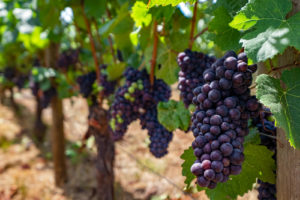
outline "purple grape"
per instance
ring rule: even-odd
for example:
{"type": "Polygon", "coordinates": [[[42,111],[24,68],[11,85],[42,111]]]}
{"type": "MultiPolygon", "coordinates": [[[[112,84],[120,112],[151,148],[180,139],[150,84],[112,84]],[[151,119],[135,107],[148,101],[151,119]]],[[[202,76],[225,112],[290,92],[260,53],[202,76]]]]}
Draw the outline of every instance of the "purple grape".
{"type": "Polygon", "coordinates": [[[202,176],[200,176],[197,178],[197,182],[199,186],[204,187],[208,187],[210,183],[210,181],[209,181],[202,176]]]}
{"type": "Polygon", "coordinates": [[[204,171],[204,177],[208,180],[213,180],[215,178],[215,174],[214,170],[210,169],[208,169],[204,171]]]}
{"type": "Polygon", "coordinates": [[[223,163],[220,161],[213,161],[211,164],[211,168],[217,173],[218,173],[222,172],[223,168],[223,163]]]}
{"type": "Polygon", "coordinates": [[[244,160],[244,156],[241,150],[237,149],[234,149],[231,156],[230,155],[230,160],[232,164],[237,165],[241,165],[244,160]]]}
{"type": "Polygon", "coordinates": [[[231,144],[229,143],[225,143],[221,145],[220,148],[220,149],[224,156],[228,156],[232,154],[233,150],[233,148],[231,144]]]}
{"type": "Polygon", "coordinates": [[[229,57],[225,59],[224,64],[226,68],[232,70],[236,70],[237,60],[235,57],[229,57]]]}
{"type": "Polygon", "coordinates": [[[202,163],[202,167],[205,171],[206,170],[211,168],[211,161],[209,160],[203,160],[202,163]]]}
{"type": "Polygon", "coordinates": [[[194,175],[198,176],[203,174],[203,169],[201,164],[199,163],[194,163],[191,167],[191,171],[194,175]]]}
{"type": "Polygon", "coordinates": [[[222,160],[222,154],[219,150],[215,150],[211,152],[210,156],[211,160],[218,161],[218,160],[222,160]]]}
{"type": "Polygon", "coordinates": [[[230,169],[231,173],[231,174],[236,175],[240,174],[240,173],[242,169],[243,168],[239,165],[231,165],[230,169]]]}

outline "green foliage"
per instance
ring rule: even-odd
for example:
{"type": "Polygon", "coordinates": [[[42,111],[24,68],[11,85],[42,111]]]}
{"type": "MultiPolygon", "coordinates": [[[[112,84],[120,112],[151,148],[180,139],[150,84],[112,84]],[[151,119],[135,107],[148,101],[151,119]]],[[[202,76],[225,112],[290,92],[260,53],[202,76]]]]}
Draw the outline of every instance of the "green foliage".
{"type": "Polygon", "coordinates": [[[40,0],[42,1],[37,1],[38,9],[39,20],[40,20],[42,27],[47,28],[54,28],[60,25],[60,13],[62,10],[64,5],[62,4],[65,3],[61,0],[50,0],[52,1],[40,0]]]}
{"type": "Polygon", "coordinates": [[[42,28],[40,27],[35,27],[32,32],[31,34],[19,34],[18,39],[21,43],[22,42],[28,51],[34,52],[36,51],[44,48],[48,45],[49,41],[49,40],[41,35],[44,34],[46,37],[46,35],[47,34],[42,32],[42,28]]]}
{"type": "Polygon", "coordinates": [[[136,1],[133,7],[132,8],[131,16],[135,22],[135,24],[137,27],[145,25],[146,26],[147,26],[151,23],[152,19],[152,15],[148,13],[148,9],[146,4],[144,2],[140,1],[136,1]]]}
{"type": "Polygon", "coordinates": [[[221,0],[219,1],[218,1],[209,8],[208,9],[209,12],[214,11],[218,8],[220,7],[224,7],[230,15],[230,16],[234,16],[238,10],[239,11],[248,1],[246,0],[238,0],[240,1],[234,0],[221,0]]]}
{"type": "Polygon", "coordinates": [[[225,196],[228,199],[236,199],[238,195],[242,195],[252,189],[253,185],[256,181],[257,178],[265,182],[275,183],[275,175],[273,170],[277,169],[275,167],[275,162],[272,157],[273,153],[264,146],[252,144],[247,144],[249,145],[245,145],[245,149],[244,152],[245,156],[245,160],[242,167],[242,172],[238,175],[234,175],[230,176],[230,180],[227,182],[218,184],[214,190],[206,190],[206,193],[211,200],[219,200],[224,199],[225,196]]]}
{"type": "MultiPolygon", "coordinates": [[[[164,44],[160,41],[158,45],[157,56],[157,65],[160,66],[156,69],[155,74],[156,77],[165,81],[169,85],[174,83],[177,81],[177,77],[179,69],[179,68],[176,61],[177,54],[175,53],[164,44]]],[[[150,61],[152,56],[153,44],[151,44],[146,48],[145,53],[145,60],[147,65],[150,66],[150,61]]]]}
{"type": "Polygon", "coordinates": [[[175,6],[182,2],[188,2],[193,3],[196,1],[194,0],[150,0],[148,4],[149,9],[150,8],[154,6],[165,6],[170,5],[175,6]]]}
{"type": "Polygon", "coordinates": [[[185,107],[182,101],[176,102],[178,101],[170,100],[167,102],[160,102],[157,107],[158,111],[158,119],[161,124],[168,130],[170,131],[174,131],[175,129],[179,128],[182,130],[188,130],[190,122],[190,115],[189,111],[185,107]]]}
{"type": "Polygon", "coordinates": [[[117,63],[109,65],[108,66],[106,70],[107,72],[109,82],[110,81],[115,80],[121,77],[123,73],[126,68],[126,63],[122,63],[124,62],[120,63],[117,63]]]}
{"type": "Polygon", "coordinates": [[[190,186],[192,182],[195,178],[195,176],[191,173],[190,169],[192,165],[196,160],[196,157],[194,156],[192,147],[189,147],[188,149],[184,151],[180,158],[185,161],[183,163],[181,166],[182,168],[182,175],[186,178],[184,182],[187,186],[187,187],[191,187],[190,186]]]}
{"type": "Polygon", "coordinates": [[[242,31],[249,30],[240,40],[248,56],[255,62],[264,61],[270,58],[272,58],[279,53],[283,53],[287,46],[292,46],[300,50],[300,43],[299,39],[300,35],[299,31],[300,27],[299,21],[300,19],[300,13],[298,13],[288,19],[286,19],[287,14],[291,11],[292,5],[291,0],[252,0],[236,15],[230,25],[235,28],[242,31]]]}
{"type": "Polygon", "coordinates": [[[55,80],[57,84],[58,97],[62,99],[64,98],[68,98],[74,95],[74,93],[72,89],[72,87],[67,80],[67,79],[66,75],[65,75],[61,73],[57,73],[56,75],[56,79],[55,80]]]}
{"type": "Polygon", "coordinates": [[[266,106],[270,108],[276,120],[276,125],[283,128],[290,143],[294,148],[300,148],[300,135],[298,131],[300,127],[299,120],[299,114],[300,106],[299,102],[300,92],[300,68],[295,68],[291,70],[285,70],[282,74],[281,79],[277,79],[265,74],[258,76],[256,81],[257,85],[257,98],[266,106]],[[281,80],[285,84],[281,86],[281,80]]]}
{"type": "Polygon", "coordinates": [[[32,76],[34,81],[40,83],[40,87],[43,91],[47,90],[51,87],[51,83],[50,78],[56,77],[57,73],[54,69],[50,68],[38,67],[34,67],[32,70],[32,76]]]}
{"type": "MultiPolygon", "coordinates": [[[[238,195],[242,195],[251,190],[253,185],[256,181],[257,177],[258,178],[265,182],[275,183],[275,175],[273,171],[275,170],[275,163],[272,157],[273,153],[264,146],[258,145],[260,143],[260,139],[255,129],[246,137],[244,147],[245,160],[242,166],[242,170],[241,174],[237,175],[232,175],[229,180],[225,183],[219,183],[215,189],[211,190],[205,189],[207,196],[212,200],[236,199],[238,195]]],[[[181,157],[184,161],[182,165],[182,173],[186,178],[185,183],[189,186],[195,177],[190,171],[190,166],[194,163],[195,159],[192,148],[191,147],[183,153],[181,157]]]]}
{"type": "Polygon", "coordinates": [[[210,39],[214,41],[222,50],[227,50],[231,49],[233,50],[237,50],[241,48],[241,46],[239,43],[239,38],[240,40],[242,34],[240,32],[229,26],[229,24],[232,20],[232,18],[228,12],[224,7],[218,7],[214,12],[214,19],[210,22],[208,27],[210,32],[211,32],[210,39]]]}
{"type": "Polygon", "coordinates": [[[105,13],[106,7],[106,0],[84,0],[84,9],[86,14],[90,17],[98,18],[103,17],[101,16],[105,13]]]}

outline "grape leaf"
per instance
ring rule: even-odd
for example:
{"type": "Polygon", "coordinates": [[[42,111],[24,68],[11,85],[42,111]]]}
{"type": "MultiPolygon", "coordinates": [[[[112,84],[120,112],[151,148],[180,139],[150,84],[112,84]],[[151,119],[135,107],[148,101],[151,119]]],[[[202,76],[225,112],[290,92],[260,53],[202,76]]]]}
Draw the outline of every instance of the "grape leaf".
{"type": "Polygon", "coordinates": [[[54,28],[55,26],[60,24],[60,14],[63,8],[63,5],[61,5],[65,2],[58,0],[54,0],[50,1],[37,1],[38,8],[39,14],[39,18],[43,28],[54,28]]]}
{"type": "Polygon", "coordinates": [[[291,70],[286,70],[282,73],[281,80],[272,77],[268,75],[264,74],[258,76],[256,80],[257,86],[257,98],[266,106],[270,108],[276,120],[276,124],[284,129],[291,145],[295,148],[300,148],[300,135],[298,131],[300,128],[299,120],[300,103],[299,105],[300,95],[300,68],[295,68],[291,70]],[[286,85],[283,88],[280,81],[281,81],[286,85]]]}
{"type": "Polygon", "coordinates": [[[273,171],[275,170],[275,162],[272,157],[273,153],[264,146],[252,144],[247,144],[249,145],[245,145],[245,149],[244,152],[245,156],[245,160],[242,166],[242,172],[238,175],[234,175],[230,176],[230,180],[225,183],[219,183],[216,188],[212,190],[206,189],[206,193],[208,197],[212,200],[236,199],[238,195],[242,195],[252,189],[253,185],[256,181],[256,178],[258,178],[265,182],[275,183],[275,175],[273,171]]]}
{"type": "Polygon", "coordinates": [[[109,65],[108,64],[107,70],[108,80],[110,81],[115,80],[122,76],[123,73],[126,67],[126,63],[122,62],[123,63],[117,63],[109,65]]]}
{"type": "Polygon", "coordinates": [[[221,0],[223,1],[218,1],[209,8],[207,9],[210,14],[218,8],[222,6],[222,7],[226,8],[226,9],[231,16],[235,15],[237,11],[239,11],[247,2],[247,0],[238,0],[240,1],[234,0],[221,0]]]}
{"type": "Polygon", "coordinates": [[[193,163],[195,162],[196,158],[193,153],[193,151],[192,147],[190,147],[184,151],[184,153],[179,157],[184,160],[183,164],[181,165],[182,169],[182,175],[186,177],[185,181],[184,182],[187,186],[188,187],[189,187],[191,183],[195,178],[194,173],[193,175],[190,169],[193,163]]]}
{"type": "Polygon", "coordinates": [[[106,0],[84,0],[84,9],[87,16],[92,17],[99,18],[105,13],[106,5],[106,0]]]}
{"type": "Polygon", "coordinates": [[[298,39],[300,36],[300,13],[298,13],[286,20],[286,16],[293,6],[290,0],[251,0],[234,18],[230,25],[232,27],[242,31],[249,30],[240,40],[248,56],[255,62],[264,61],[275,56],[276,54],[281,53],[289,46],[292,46],[300,50],[300,40],[298,39]]]}
{"type": "Polygon", "coordinates": [[[144,2],[140,1],[136,1],[133,7],[132,8],[131,16],[133,19],[137,27],[145,25],[146,26],[147,26],[151,23],[152,19],[152,15],[148,13],[148,9],[146,4],[144,2]]]}
{"type": "Polygon", "coordinates": [[[182,101],[176,102],[178,101],[171,100],[167,102],[160,102],[157,107],[158,111],[158,119],[161,124],[168,130],[170,131],[174,131],[175,129],[179,128],[182,130],[188,130],[190,122],[190,114],[188,110],[185,107],[182,101]]]}
{"type": "Polygon", "coordinates": [[[188,2],[193,3],[197,0],[150,0],[148,4],[149,9],[150,8],[154,6],[165,6],[170,5],[175,6],[182,2],[188,2]]]}
{"type": "Polygon", "coordinates": [[[229,26],[229,24],[232,20],[232,18],[224,7],[221,6],[214,11],[214,19],[210,22],[208,26],[209,30],[211,33],[209,37],[212,40],[223,50],[229,50],[227,49],[237,50],[241,48],[241,46],[239,43],[239,41],[242,35],[240,32],[233,28],[229,26]]]}
{"type": "Polygon", "coordinates": [[[163,79],[166,83],[170,85],[176,82],[177,80],[177,76],[179,69],[176,60],[177,55],[170,49],[169,49],[162,45],[159,45],[164,47],[158,49],[157,60],[157,64],[161,64],[161,68],[157,70],[156,70],[155,74],[157,78],[163,79]]]}
{"type": "Polygon", "coordinates": [[[250,143],[253,144],[257,144],[258,146],[261,142],[258,129],[255,127],[251,127],[249,130],[249,134],[245,137],[244,144],[244,146],[250,143]]]}

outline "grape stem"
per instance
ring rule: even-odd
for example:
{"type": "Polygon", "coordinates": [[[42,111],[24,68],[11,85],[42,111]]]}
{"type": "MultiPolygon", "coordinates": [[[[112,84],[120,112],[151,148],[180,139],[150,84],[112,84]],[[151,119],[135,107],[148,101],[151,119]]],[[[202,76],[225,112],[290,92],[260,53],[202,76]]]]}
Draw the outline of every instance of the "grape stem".
{"type": "Polygon", "coordinates": [[[84,21],[87,29],[88,35],[90,42],[91,49],[95,65],[97,77],[97,80],[100,84],[100,77],[101,73],[99,67],[98,61],[96,53],[95,43],[92,35],[91,28],[89,21],[85,13],[84,8],[84,4],[82,0],[81,6],[83,14],[84,21]]]}
{"type": "Polygon", "coordinates": [[[84,43],[80,36],[80,29],[76,21],[74,20],[73,20],[76,31],[76,38],[79,43],[80,43],[80,47],[83,48],[84,44],[82,43],[84,43]]]}
{"type": "Polygon", "coordinates": [[[277,140],[279,139],[275,136],[270,135],[260,132],[259,133],[259,134],[273,139],[277,140]]]}
{"type": "Polygon", "coordinates": [[[205,28],[195,36],[194,36],[193,40],[195,40],[207,31],[208,31],[208,27],[205,28]]]}
{"type": "Polygon", "coordinates": [[[275,68],[270,69],[267,73],[268,74],[270,74],[272,72],[287,68],[293,66],[295,66],[300,65],[300,62],[295,62],[290,64],[289,64],[275,68]]]}
{"type": "MultiPolygon", "coordinates": [[[[95,41],[94,41],[91,29],[91,26],[84,10],[84,1],[82,0],[81,3],[81,5],[83,16],[84,21],[87,28],[88,35],[90,42],[91,49],[95,65],[96,75],[98,84],[101,85],[101,78],[100,80],[101,73],[98,62],[97,53],[96,55],[95,41]]],[[[98,98],[100,107],[102,105],[103,97],[102,92],[99,92],[98,98]]]]}
{"type": "Polygon", "coordinates": [[[191,49],[192,49],[193,44],[194,40],[194,33],[196,22],[197,13],[197,9],[198,1],[196,1],[194,5],[193,14],[193,16],[191,22],[191,27],[190,36],[188,48],[191,49]]]}
{"type": "MultiPolygon", "coordinates": [[[[112,38],[111,35],[108,35],[108,41],[110,48],[111,53],[113,58],[113,61],[116,65],[116,58],[114,49],[113,44],[112,38]]],[[[109,19],[112,19],[111,14],[108,8],[106,8],[106,12],[109,19]]]]}
{"type": "Polygon", "coordinates": [[[153,27],[153,36],[154,40],[153,43],[153,49],[151,63],[150,80],[151,86],[153,86],[154,82],[154,74],[156,62],[157,54],[158,37],[157,28],[157,22],[158,21],[154,20],[153,27]]]}
{"type": "MultiPolygon", "coordinates": [[[[102,49],[101,43],[101,39],[98,26],[97,22],[95,19],[93,20],[96,30],[96,34],[99,45],[99,47],[100,53],[102,49]]],[[[101,52],[100,54],[99,62],[102,63],[103,63],[103,54],[101,52]]]]}
{"type": "Polygon", "coordinates": [[[143,68],[145,64],[145,60],[143,60],[143,62],[139,65],[138,70],[142,70],[142,68],[143,68]]]}

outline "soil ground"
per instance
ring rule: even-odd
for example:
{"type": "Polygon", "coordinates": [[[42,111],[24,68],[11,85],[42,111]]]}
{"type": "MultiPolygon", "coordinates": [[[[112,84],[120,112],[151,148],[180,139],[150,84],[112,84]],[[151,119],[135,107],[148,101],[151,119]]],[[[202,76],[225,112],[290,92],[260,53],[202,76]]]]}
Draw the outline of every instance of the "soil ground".
{"type": "MultiPolygon", "coordinates": [[[[20,93],[18,92],[14,95],[20,109],[19,112],[14,112],[12,108],[5,103],[0,105],[0,200],[77,200],[82,200],[95,199],[95,196],[97,184],[95,178],[95,147],[93,143],[93,138],[88,139],[87,146],[84,150],[80,150],[80,146],[82,142],[82,138],[87,129],[87,122],[88,108],[85,100],[79,97],[75,97],[71,99],[64,100],[64,109],[65,119],[64,123],[67,142],[66,154],[69,179],[65,186],[61,188],[54,187],[53,164],[51,160],[50,142],[51,112],[49,108],[45,109],[43,113],[43,120],[48,126],[45,142],[42,144],[36,144],[31,134],[34,120],[35,101],[29,90],[25,90],[20,93]]],[[[186,133],[179,131],[175,131],[173,139],[169,147],[169,154],[161,159],[154,158],[149,152],[147,146],[149,142],[146,131],[142,130],[138,121],[131,124],[126,135],[121,142],[116,143],[115,174],[115,188],[117,200],[129,200],[142,199],[161,200],[165,199],[180,200],[199,199],[204,200],[208,199],[203,192],[197,193],[190,192],[188,193],[184,192],[184,178],[181,174],[181,167],[182,161],[180,157],[184,150],[189,147],[193,138],[191,133],[186,133]]],[[[257,199],[257,192],[254,190],[239,198],[239,200],[253,200],[257,199]]],[[[175,95],[171,98],[177,99],[179,95],[175,95]]]]}

